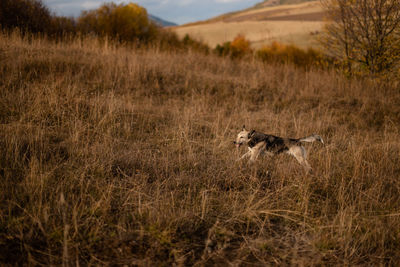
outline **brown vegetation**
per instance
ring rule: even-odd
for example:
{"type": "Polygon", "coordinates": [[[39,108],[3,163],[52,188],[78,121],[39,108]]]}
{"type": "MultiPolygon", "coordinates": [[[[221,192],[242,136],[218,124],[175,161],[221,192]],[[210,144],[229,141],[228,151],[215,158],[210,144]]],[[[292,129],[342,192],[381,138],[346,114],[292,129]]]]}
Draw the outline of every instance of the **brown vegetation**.
{"type": "Polygon", "coordinates": [[[289,64],[293,64],[298,67],[305,68],[321,68],[332,67],[334,63],[333,59],[326,56],[324,54],[317,50],[310,48],[306,50],[301,49],[293,45],[287,45],[281,44],[277,42],[273,42],[270,46],[265,46],[261,49],[256,52],[256,56],[263,61],[269,63],[289,64]]]}
{"type": "Polygon", "coordinates": [[[154,265],[289,264],[293,265],[376,264],[398,265],[400,261],[400,140],[400,96],[395,84],[380,84],[366,80],[348,80],[332,72],[302,71],[286,65],[270,66],[257,61],[241,61],[190,52],[181,53],[163,52],[157,49],[135,50],[121,48],[89,38],[76,40],[68,44],[55,44],[39,38],[22,39],[17,35],[0,34],[0,264],[60,265],[118,264],[139,265],[154,265]],[[314,171],[307,175],[296,161],[285,155],[261,159],[254,165],[235,162],[238,155],[231,142],[243,123],[258,130],[282,136],[300,137],[314,132],[323,135],[327,146],[311,146],[309,159],[314,171]]]}
{"type": "Polygon", "coordinates": [[[39,0],[2,0],[0,3],[0,29],[12,31],[17,27],[21,33],[31,33],[47,35],[48,37],[59,38],[66,34],[70,34],[76,32],[75,22],[72,18],[53,16],[45,5],[39,0]]]}
{"type": "Polygon", "coordinates": [[[253,53],[253,51],[250,47],[250,41],[246,39],[244,35],[240,35],[236,36],[232,42],[226,42],[221,45],[217,45],[214,50],[215,53],[220,56],[230,56],[232,59],[237,58],[241,58],[246,55],[249,55],[253,53]]]}
{"type": "Polygon", "coordinates": [[[98,36],[106,36],[122,42],[130,42],[137,41],[146,43],[157,37],[159,27],[149,19],[146,9],[136,4],[131,3],[127,4],[121,4],[107,3],[109,4],[104,4],[96,10],[84,11],[79,18],[78,23],[78,27],[84,32],[94,33],[98,36]]]}
{"type": "Polygon", "coordinates": [[[348,73],[358,73],[381,74],[400,75],[400,2],[397,0],[357,0],[353,1],[341,0],[324,0],[323,2],[329,15],[329,21],[325,28],[324,34],[322,42],[327,52],[344,62],[347,68],[348,73]]]}
{"type": "Polygon", "coordinates": [[[0,30],[10,32],[17,30],[24,34],[33,35],[40,35],[50,39],[65,42],[78,37],[81,38],[88,36],[101,38],[105,42],[111,41],[122,45],[147,47],[152,46],[160,49],[175,50],[183,50],[192,49],[203,52],[208,53],[209,49],[207,45],[193,39],[188,35],[180,38],[173,31],[161,27],[149,19],[146,9],[137,5],[132,3],[126,4],[116,4],[112,3],[104,4],[97,9],[88,11],[84,11],[78,19],[57,16],[50,13],[47,7],[39,0],[5,0],[0,2],[0,30]]]}

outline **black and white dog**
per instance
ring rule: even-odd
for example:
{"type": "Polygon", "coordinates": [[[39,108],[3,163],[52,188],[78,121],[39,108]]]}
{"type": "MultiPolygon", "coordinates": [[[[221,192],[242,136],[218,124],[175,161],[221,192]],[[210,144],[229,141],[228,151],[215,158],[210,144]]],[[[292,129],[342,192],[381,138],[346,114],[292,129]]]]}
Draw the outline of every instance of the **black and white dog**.
{"type": "Polygon", "coordinates": [[[266,153],[270,155],[275,155],[280,153],[285,152],[295,157],[300,164],[304,166],[307,171],[311,169],[311,167],[306,159],[307,155],[306,149],[302,145],[303,142],[309,142],[320,141],[323,145],[324,143],[323,139],[318,135],[314,134],[310,136],[302,138],[296,139],[288,138],[284,138],[266,134],[259,132],[254,131],[256,130],[247,131],[243,125],[243,129],[238,133],[236,141],[233,142],[238,148],[243,144],[247,144],[249,151],[243,155],[240,159],[244,159],[245,157],[249,157],[251,161],[255,161],[261,153],[266,153]]]}

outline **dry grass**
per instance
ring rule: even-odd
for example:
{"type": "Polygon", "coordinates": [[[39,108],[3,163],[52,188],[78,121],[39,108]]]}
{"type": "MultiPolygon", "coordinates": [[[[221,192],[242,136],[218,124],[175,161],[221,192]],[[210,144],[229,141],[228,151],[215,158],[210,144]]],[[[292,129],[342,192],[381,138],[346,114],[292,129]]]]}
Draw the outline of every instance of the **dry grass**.
{"type": "Polygon", "coordinates": [[[258,62],[235,61],[192,53],[177,54],[152,50],[135,51],[99,44],[94,40],[75,41],[69,44],[53,44],[41,39],[22,40],[17,36],[0,35],[0,184],[0,264],[55,265],[105,265],[110,264],[149,265],[312,265],[377,264],[398,265],[400,261],[400,139],[400,92],[395,86],[368,81],[349,81],[334,73],[296,70],[289,66],[265,66],[258,62]],[[276,135],[298,137],[317,132],[325,138],[327,145],[308,145],[313,172],[306,175],[294,159],[284,155],[271,159],[264,158],[253,165],[234,162],[238,155],[231,142],[243,123],[250,127],[276,135]]]}

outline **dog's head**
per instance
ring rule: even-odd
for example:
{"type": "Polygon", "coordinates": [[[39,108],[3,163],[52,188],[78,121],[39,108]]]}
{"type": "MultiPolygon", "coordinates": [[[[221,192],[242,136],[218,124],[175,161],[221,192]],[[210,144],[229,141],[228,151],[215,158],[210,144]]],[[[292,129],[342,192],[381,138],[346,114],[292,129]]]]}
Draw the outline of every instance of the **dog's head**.
{"type": "Polygon", "coordinates": [[[255,131],[254,130],[250,131],[248,131],[244,128],[246,127],[244,125],[242,129],[237,135],[237,136],[236,140],[233,143],[238,147],[239,147],[243,144],[247,144],[251,138],[255,131]]]}

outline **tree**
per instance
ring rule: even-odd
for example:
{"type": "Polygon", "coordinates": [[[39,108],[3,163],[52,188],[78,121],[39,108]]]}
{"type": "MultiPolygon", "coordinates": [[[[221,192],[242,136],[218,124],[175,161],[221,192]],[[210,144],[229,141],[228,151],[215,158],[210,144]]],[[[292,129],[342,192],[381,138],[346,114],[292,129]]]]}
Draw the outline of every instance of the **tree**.
{"type": "Polygon", "coordinates": [[[43,33],[47,33],[52,17],[48,9],[44,6],[40,0],[0,0],[0,26],[4,29],[11,30],[15,28],[19,28],[22,32],[43,33]]]}
{"type": "Polygon", "coordinates": [[[155,37],[159,28],[149,20],[147,10],[133,3],[117,5],[113,3],[108,4],[105,4],[96,10],[88,11],[83,12],[78,21],[78,27],[84,32],[91,32],[101,36],[107,36],[122,41],[148,41],[155,37]]]}
{"type": "Polygon", "coordinates": [[[321,0],[328,13],[328,22],[325,28],[325,33],[322,39],[322,43],[331,55],[341,60],[345,63],[347,70],[350,74],[354,72],[354,67],[359,67],[373,74],[381,73],[398,66],[400,57],[400,2],[397,0],[321,0]]]}

